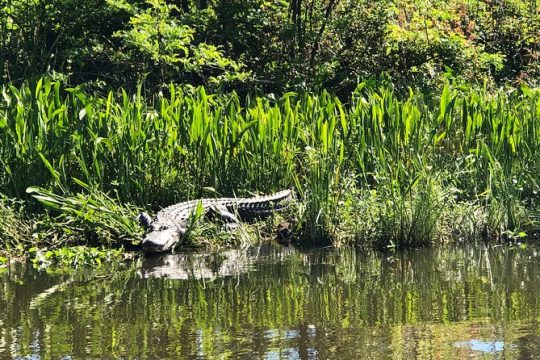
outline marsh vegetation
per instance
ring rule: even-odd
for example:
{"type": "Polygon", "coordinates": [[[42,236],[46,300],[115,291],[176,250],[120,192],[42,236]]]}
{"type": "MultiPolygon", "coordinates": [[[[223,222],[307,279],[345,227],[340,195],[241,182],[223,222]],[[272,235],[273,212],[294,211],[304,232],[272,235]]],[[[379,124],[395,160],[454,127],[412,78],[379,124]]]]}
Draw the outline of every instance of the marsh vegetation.
{"type": "MultiPolygon", "coordinates": [[[[293,187],[298,198],[285,215],[293,242],[323,244],[356,244],[381,248],[418,246],[440,242],[463,242],[475,240],[510,240],[537,236],[538,224],[540,92],[538,88],[540,48],[538,3],[534,1],[508,0],[493,4],[482,1],[311,1],[234,1],[225,5],[218,1],[115,0],[79,2],[68,0],[48,2],[9,0],[0,8],[0,214],[0,249],[24,252],[34,248],[52,250],[75,244],[115,246],[136,244],[142,233],[133,216],[142,209],[153,211],[176,202],[199,197],[240,196],[293,187]]],[[[245,237],[202,230],[183,245],[198,245],[210,234],[214,245],[239,245],[245,237]]],[[[272,218],[264,226],[267,234],[281,219],[272,218]]]]}
{"type": "Polygon", "coordinates": [[[540,2],[533,0],[174,0],[5,0],[0,2],[0,309],[0,357],[63,358],[330,358],[531,358],[540,352],[538,247],[533,241],[540,237],[540,2]],[[204,220],[201,205],[187,221],[186,232],[173,253],[153,257],[140,251],[143,229],[135,219],[142,210],[152,214],[171,204],[203,197],[249,197],[291,188],[295,195],[286,209],[266,219],[223,232],[230,224],[204,220]]]}
{"type": "Polygon", "coordinates": [[[155,208],[202,196],[210,189],[221,195],[243,195],[251,191],[268,192],[292,186],[300,198],[287,215],[295,219],[295,236],[299,242],[374,245],[382,248],[417,246],[443,241],[496,240],[535,234],[538,227],[540,124],[540,91],[524,86],[513,91],[487,92],[469,88],[446,86],[438,98],[428,98],[411,90],[405,97],[399,96],[390,85],[360,84],[346,104],[328,93],[308,94],[288,93],[277,99],[262,96],[241,98],[235,94],[210,94],[203,88],[169,87],[161,93],[145,97],[142,93],[112,92],[102,95],[89,93],[80,88],[66,88],[62,83],[40,78],[35,84],[4,88],[0,117],[2,121],[0,150],[3,170],[0,181],[6,197],[26,200],[23,211],[14,210],[8,217],[15,224],[30,213],[36,214],[38,237],[19,239],[13,234],[5,244],[12,247],[29,239],[48,241],[52,236],[59,241],[91,239],[103,242],[134,241],[141,232],[134,220],[138,208],[155,208]],[[43,208],[30,200],[38,199],[53,218],[42,217],[43,208]]]}

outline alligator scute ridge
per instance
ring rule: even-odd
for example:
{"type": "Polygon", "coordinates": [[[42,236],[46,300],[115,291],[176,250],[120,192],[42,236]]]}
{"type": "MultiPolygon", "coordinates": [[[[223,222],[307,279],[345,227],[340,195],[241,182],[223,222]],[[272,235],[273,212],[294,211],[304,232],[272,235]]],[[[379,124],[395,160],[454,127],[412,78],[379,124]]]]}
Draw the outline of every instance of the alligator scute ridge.
{"type": "Polygon", "coordinates": [[[220,217],[228,222],[235,223],[239,221],[236,215],[242,219],[257,217],[264,217],[287,206],[288,201],[292,195],[292,190],[288,189],[270,195],[247,198],[213,198],[194,200],[179,203],[162,209],[152,218],[148,214],[143,212],[138,215],[139,223],[146,229],[146,233],[142,243],[142,249],[146,252],[165,252],[171,250],[187,231],[189,219],[199,205],[201,206],[204,214],[211,212],[216,216],[220,217]]]}

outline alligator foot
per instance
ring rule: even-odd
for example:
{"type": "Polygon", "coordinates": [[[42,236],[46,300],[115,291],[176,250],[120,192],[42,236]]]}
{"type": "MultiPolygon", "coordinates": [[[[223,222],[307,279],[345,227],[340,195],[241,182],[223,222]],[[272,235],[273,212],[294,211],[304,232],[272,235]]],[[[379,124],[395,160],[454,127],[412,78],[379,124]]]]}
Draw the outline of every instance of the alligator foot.
{"type": "Polygon", "coordinates": [[[212,206],[208,208],[207,214],[211,219],[215,219],[219,218],[224,222],[228,224],[237,224],[240,222],[238,218],[232,213],[228,210],[226,206],[212,206]]]}
{"type": "Polygon", "coordinates": [[[290,245],[293,241],[293,227],[294,227],[293,223],[292,223],[288,221],[283,221],[278,225],[277,230],[277,241],[279,244],[286,245],[290,245]]]}

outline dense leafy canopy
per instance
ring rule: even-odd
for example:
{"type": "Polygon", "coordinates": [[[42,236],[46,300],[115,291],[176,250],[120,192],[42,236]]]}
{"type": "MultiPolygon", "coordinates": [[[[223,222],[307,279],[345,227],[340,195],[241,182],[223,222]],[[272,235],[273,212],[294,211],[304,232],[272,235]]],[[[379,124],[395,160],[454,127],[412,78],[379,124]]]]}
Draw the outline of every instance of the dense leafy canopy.
{"type": "Polygon", "coordinates": [[[214,0],[90,0],[86,1],[66,0],[6,0],[0,10],[0,73],[4,82],[17,82],[49,73],[75,84],[91,82],[96,85],[133,87],[143,79],[150,88],[171,82],[280,93],[287,90],[314,90],[325,88],[339,94],[349,94],[360,80],[387,73],[402,87],[439,88],[448,78],[458,83],[469,82],[491,85],[526,83],[536,85],[540,76],[540,5],[534,0],[481,1],[477,0],[385,0],[376,2],[364,0],[231,0],[226,2],[214,0]]]}

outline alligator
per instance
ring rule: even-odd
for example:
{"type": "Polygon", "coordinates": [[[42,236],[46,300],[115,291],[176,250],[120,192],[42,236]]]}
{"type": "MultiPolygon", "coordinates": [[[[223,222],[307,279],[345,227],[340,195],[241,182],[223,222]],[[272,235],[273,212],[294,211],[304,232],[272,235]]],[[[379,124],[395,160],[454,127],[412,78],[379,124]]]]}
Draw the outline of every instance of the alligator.
{"type": "Polygon", "coordinates": [[[273,194],[248,198],[216,198],[193,200],[179,203],[162,209],[153,218],[145,212],[138,214],[138,222],[145,228],[146,233],[142,243],[143,252],[165,252],[171,250],[188,230],[190,220],[198,209],[202,210],[201,216],[207,215],[214,218],[220,218],[230,224],[239,224],[239,219],[248,220],[255,218],[262,218],[269,215],[273,212],[285,208],[292,194],[292,190],[284,190],[273,194]]]}

